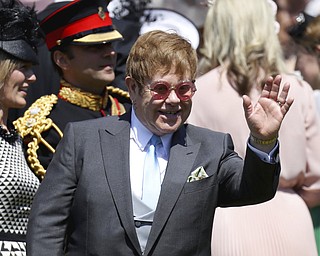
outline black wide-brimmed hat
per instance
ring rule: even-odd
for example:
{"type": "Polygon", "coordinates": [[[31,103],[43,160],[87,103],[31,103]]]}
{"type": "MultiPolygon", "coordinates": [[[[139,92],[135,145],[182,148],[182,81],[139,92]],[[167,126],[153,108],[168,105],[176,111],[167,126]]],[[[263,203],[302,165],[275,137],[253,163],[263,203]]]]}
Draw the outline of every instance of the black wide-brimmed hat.
{"type": "Polygon", "coordinates": [[[46,36],[46,42],[49,50],[53,50],[57,47],[64,44],[78,44],[82,45],[95,44],[100,44],[117,40],[122,40],[123,38],[121,34],[114,28],[108,12],[107,6],[109,2],[108,0],[75,0],[71,1],[60,2],[50,5],[46,10],[42,11],[40,25],[46,36]]]}
{"type": "Polygon", "coordinates": [[[38,64],[37,53],[37,46],[40,40],[39,25],[37,19],[35,10],[33,8],[25,6],[21,2],[13,0],[0,0],[0,48],[7,53],[20,60],[33,63],[34,64],[38,64]]]}

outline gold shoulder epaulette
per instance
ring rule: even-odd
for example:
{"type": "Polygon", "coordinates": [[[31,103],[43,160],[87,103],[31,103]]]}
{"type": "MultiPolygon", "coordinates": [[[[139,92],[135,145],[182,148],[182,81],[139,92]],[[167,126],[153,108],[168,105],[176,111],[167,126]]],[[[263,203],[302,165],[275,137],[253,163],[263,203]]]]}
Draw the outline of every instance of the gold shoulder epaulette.
{"type": "Polygon", "coordinates": [[[109,93],[117,94],[128,99],[130,98],[130,96],[128,92],[117,87],[111,86],[107,86],[107,89],[109,93]]]}
{"type": "Polygon", "coordinates": [[[53,154],[55,151],[55,149],[43,139],[41,133],[50,129],[50,128],[54,128],[61,137],[62,138],[63,134],[61,130],[53,123],[52,119],[48,118],[48,114],[49,115],[53,107],[58,101],[58,97],[53,94],[49,95],[43,96],[34,102],[26,111],[23,116],[19,118],[13,122],[15,128],[19,133],[24,140],[27,136],[30,141],[27,145],[27,159],[29,163],[31,168],[40,179],[43,179],[46,171],[40,163],[38,159],[37,152],[40,143],[44,144],[53,154]]]}

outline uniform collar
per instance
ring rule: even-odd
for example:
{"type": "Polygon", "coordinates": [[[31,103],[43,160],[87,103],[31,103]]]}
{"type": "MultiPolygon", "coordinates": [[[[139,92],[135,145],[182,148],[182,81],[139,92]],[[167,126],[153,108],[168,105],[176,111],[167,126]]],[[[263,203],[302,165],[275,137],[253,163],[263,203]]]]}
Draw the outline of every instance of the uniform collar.
{"type": "Polygon", "coordinates": [[[103,96],[84,91],[77,87],[73,86],[64,80],[63,79],[60,81],[60,85],[61,84],[59,92],[58,97],[75,105],[77,105],[83,108],[87,108],[94,111],[99,111],[106,108],[108,101],[108,93],[106,87],[103,94],[103,96]]]}

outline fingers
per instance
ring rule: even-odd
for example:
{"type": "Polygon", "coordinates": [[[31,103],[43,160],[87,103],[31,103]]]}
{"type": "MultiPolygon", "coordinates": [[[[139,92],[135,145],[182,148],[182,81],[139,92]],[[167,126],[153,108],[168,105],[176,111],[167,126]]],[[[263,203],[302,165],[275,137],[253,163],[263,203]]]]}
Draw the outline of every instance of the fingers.
{"type": "Polygon", "coordinates": [[[282,78],[279,74],[275,78],[271,77],[268,78],[262,91],[261,96],[262,97],[269,98],[275,101],[277,101],[280,88],[280,85],[282,78]]]}
{"type": "Polygon", "coordinates": [[[266,82],[262,91],[261,96],[262,97],[269,98],[271,89],[272,88],[273,78],[271,77],[269,77],[266,82]]]}
{"type": "Polygon", "coordinates": [[[277,103],[278,102],[280,106],[284,105],[287,99],[289,90],[290,89],[290,85],[289,83],[285,83],[282,90],[277,99],[277,103]]]}
{"type": "Polygon", "coordinates": [[[277,75],[274,79],[272,85],[269,98],[274,100],[277,101],[278,99],[278,97],[280,89],[280,85],[282,78],[280,75],[277,75]]]}
{"type": "MultiPolygon", "coordinates": [[[[287,113],[291,106],[294,101],[294,99],[292,98],[288,98],[288,90],[284,97],[283,95],[282,97],[282,94],[279,98],[279,101],[277,101],[281,104],[279,104],[281,108],[281,112],[285,115],[287,113]]],[[[287,84],[288,88],[289,91],[290,86],[291,85],[287,84]]]]}
{"type": "Polygon", "coordinates": [[[253,108],[252,103],[250,98],[246,95],[243,95],[243,106],[245,114],[246,117],[250,116],[251,112],[252,114],[253,108]]]}
{"type": "Polygon", "coordinates": [[[294,101],[294,100],[293,98],[289,98],[281,108],[282,113],[285,115],[287,113],[291,106],[294,101]]]}
{"type": "Polygon", "coordinates": [[[289,109],[293,102],[294,101],[293,98],[288,98],[289,91],[290,89],[290,85],[289,83],[285,83],[283,86],[282,90],[279,94],[277,100],[277,102],[280,107],[282,114],[285,115],[289,109]]]}
{"type": "Polygon", "coordinates": [[[278,75],[274,78],[270,77],[268,78],[261,94],[261,97],[263,97],[271,99],[278,103],[278,104],[281,108],[284,107],[285,112],[289,109],[293,102],[293,98],[288,98],[289,91],[290,89],[290,84],[286,82],[283,86],[281,93],[280,90],[280,86],[282,78],[281,75],[278,75]]]}

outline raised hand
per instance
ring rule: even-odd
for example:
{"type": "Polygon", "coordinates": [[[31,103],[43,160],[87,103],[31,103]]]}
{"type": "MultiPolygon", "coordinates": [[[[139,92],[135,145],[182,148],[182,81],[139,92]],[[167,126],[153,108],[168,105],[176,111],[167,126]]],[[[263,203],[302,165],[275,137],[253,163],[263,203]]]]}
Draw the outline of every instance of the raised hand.
{"type": "Polygon", "coordinates": [[[280,92],[280,85],[282,78],[279,74],[274,78],[270,77],[268,78],[258,101],[254,106],[250,98],[246,95],[243,96],[243,105],[248,126],[251,132],[251,142],[265,146],[274,146],[276,141],[281,124],[285,116],[289,110],[294,100],[288,97],[288,93],[290,88],[290,84],[286,82],[280,92]]]}

